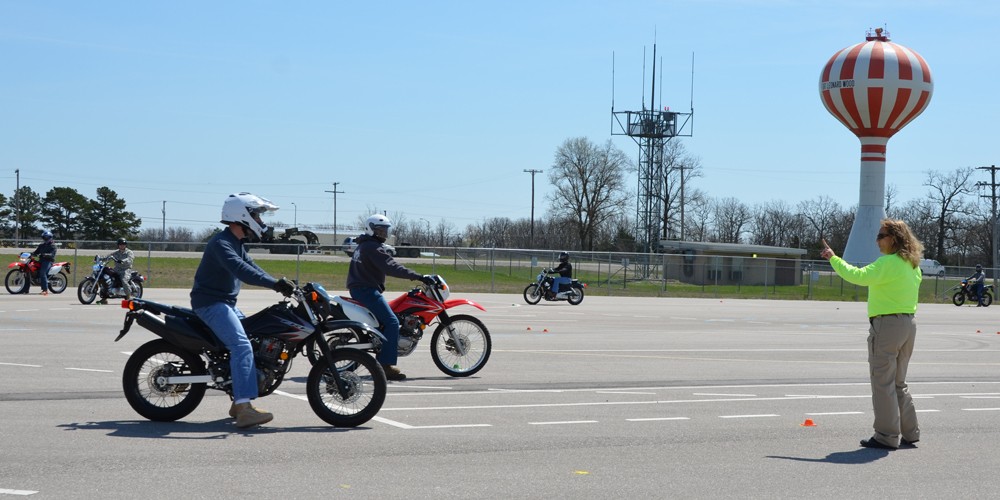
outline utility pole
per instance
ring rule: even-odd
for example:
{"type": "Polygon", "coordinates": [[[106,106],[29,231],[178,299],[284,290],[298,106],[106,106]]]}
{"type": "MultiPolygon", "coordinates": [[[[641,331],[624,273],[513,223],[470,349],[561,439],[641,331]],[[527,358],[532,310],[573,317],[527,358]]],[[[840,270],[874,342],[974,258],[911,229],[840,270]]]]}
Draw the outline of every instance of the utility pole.
{"type": "Polygon", "coordinates": [[[332,182],[334,190],[326,190],[325,192],[329,193],[333,193],[334,197],[333,221],[334,227],[334,243],[336,244],[338,240],[337,227],[337,193],[344,194],[344,191],[338,191],[337,188],[339,182],[332,182]]]}
{"type": "Polygon", "coordinates": [[[991,214],[992,220],[991,233],[992,231],[991,266],[993,273],[993,278],[994,290],[996,290],[1000,279],[997,274],[998,260],[998,240],[1000,240],[1000,228],[998,228],[998,217],[997,210],[998,206],[997,193],[997,168],[994,164],[990,166],[978,167],[979,170],[989,170],[991,174],[991,180],[989,184],[981,182],[976,183],[977,187],[989,186],[991,189],[990,197],[992,202],[992,210],[991,214]]]}
{"type": "Polygon", "coordinates": [[[531,205],[530,228],[530,236],[529,245],[533,250],[534,246],[534,211],[535,189],[535,184],[534,182],[535,174],[544,172],[542,170],[532,169],[524,169],[523,172],[531,174],[531,205]]]}
{"type": "Polygon", "coordinates": [[[297,228],[297,204],[294,202],[290,202],[293,206],[294,210],[293,221],[293,227],[297,228]]]}
{"type": "Polygon", "coordinates": [[[16,179],[15,202],[16,223],[15,226],[15,247],[19,246],[20,232],[20,206],[19,183],[19,169],[15,169],[16,179]]]}
{"type": "Polygon", "coordinates": [[[165,217],[166,213],[165,208],[166,200],[163,200],[162,203],[161,214],[162,212],[162,222],[161,243],[164,251],[166,250],[165,239],[166,234],[165,225],[165,217]]]}

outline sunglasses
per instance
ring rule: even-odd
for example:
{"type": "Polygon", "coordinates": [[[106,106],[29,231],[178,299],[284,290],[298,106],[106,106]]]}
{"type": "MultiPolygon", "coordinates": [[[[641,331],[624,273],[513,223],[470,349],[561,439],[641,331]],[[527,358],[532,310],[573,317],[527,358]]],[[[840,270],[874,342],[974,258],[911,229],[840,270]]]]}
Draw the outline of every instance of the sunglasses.
{"type": "Polygon", "coordinates": [[[891,236],[890,234],[884,233],[878,233],[877,236],[877,240],[880,240],[887,237],[891,236]]]}

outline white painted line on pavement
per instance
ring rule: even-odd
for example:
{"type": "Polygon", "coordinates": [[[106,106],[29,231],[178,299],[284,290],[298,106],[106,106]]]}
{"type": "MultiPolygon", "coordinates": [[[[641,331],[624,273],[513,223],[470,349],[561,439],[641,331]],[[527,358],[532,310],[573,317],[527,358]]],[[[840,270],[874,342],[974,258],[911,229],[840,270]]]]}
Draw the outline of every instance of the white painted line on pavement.
{"type": "Polygon", "coordinates": [[[595,420],[581,420],[579,421],[563,421],[541,422],[527,422],[531,425],[565,425],[578,424],[599,423],[595,420]]]}
{"type": "Polygon", "coordinates": [[[75,368],[71,367],[67,367],[66,370],[81,371],[93,372],[110,373],[114,373],[114,371],[110,370],[95,369],[75,368]]]}
{"type": "Polygon", "coordinates": [[[919,409],[915,411],[917,412],[915,413],[930,413],[939,412],[942,410],[930,409],[922,409],[924,410],[919,409]]]}
{"type": "Polygon", "coordinates": [[[32,495],[39,492],[38,491],[26,490],[22,490],[6,489],[0,488],[0,495],[12,495],[25,496],[32,495]]]}
{"type": "Polygon", "coordinates": [[[391,384],[392,387],[404,388],[419,389],[444,390],[453,390],[453,387],[441,386],[420,386],[405,384],[391,384]]]}
{"type": "Polygon", "coordinates": [[[781,415],[775,414],[752,414],[750,415],[731,415],[719,416],[719,418],[727,419],[748,418],[756,418],[777,417],[781,415]]]}
{"type": "Polygon", "coordinates": [[[1000,396],[960,396],[961,399],[1000,399],[1000,396]]]}
{"type": "Polygon", "coordinates": [[[655,392],[639,392],[617,391],[596,391],[595,394],[620,394],[627,395],[631,394],[636,395],[655,395],[655,392]]]}
{"type": "Polygon", "coordinates": [[[25,364],[12,363],[0,362],[0,365],[12,366],[29,367],[40,368],[43,366],[39,365],[25,364]]]}
{"type": "Polygon", "coordinates": [[[831,412],[811,413],[807,413],[804,415],[813,416],[824,416],[845,415],[849,415],[864,414],[864,412],[852,411],[848,411],[844,412],[831,412]]]}
{"type": "Polygon", "coordinates": [[[962,411],[1000,411],[1000,408],[963,408],[962,411]]]}
{"type": "Polygon", "coordinates": [[[687,420],[691,419],[688,417],[660,417],[656,418],[640,418],[626,419],[626,421],[635,422],[658,421],[664,421],[687,420]]]}
{"type": "Polygon", "coordinates": [[[713,393],[692,393],[692,395],[699,396],[710,396],[731,397],[756,397],[756,394],[735,394],[713,393]]]}

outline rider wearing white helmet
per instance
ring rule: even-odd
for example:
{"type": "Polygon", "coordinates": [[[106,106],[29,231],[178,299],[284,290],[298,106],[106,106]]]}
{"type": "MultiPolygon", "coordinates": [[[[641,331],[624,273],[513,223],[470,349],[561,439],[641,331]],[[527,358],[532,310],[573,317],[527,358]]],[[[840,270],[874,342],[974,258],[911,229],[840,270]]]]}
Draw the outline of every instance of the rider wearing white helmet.
{"type": "Polygon", "coordinates": [[[356,238],[357,245],[350,263],[346,285],[352,297],[372,312],[382,325],[382,333],[387,338],[376,358],[382,366],[388,380],[402,380],[406,377],[395,365],[398,359],[398,345],[400,325],[396,316],[383,296],[386,275],[404,279],[419,280],[432,285],[435,281],[428,276],[421,275],[396,262],[383,245],[387,239],[392,223],[385,215],[375,214],[366,219],[365,233],[356,238]]]}
{"type": "Polygon", "coordinates": [[[225,345],[230,352],[233,403],[228,414],[236,420],[236,427],[250,427],[271,421],[273,414],[255,409],[249,402],[258,396],[257,376],[251,344],[240,321],[245,316],[236,306],[241,282],[273,289],[287,296],[294,291],[295,285],[285,278],[275,279],[256,264],[247,253],[244,242],[248,240],[258,240],[266,228],[260,217],[262,213],[277,210],[278,206],[267,200],[249,193],[231,194],[224,203],[221,222],[228,226],[208,241],[201,261],[195,275],[193,288],[190,294],[192,309],[225,345]]]}

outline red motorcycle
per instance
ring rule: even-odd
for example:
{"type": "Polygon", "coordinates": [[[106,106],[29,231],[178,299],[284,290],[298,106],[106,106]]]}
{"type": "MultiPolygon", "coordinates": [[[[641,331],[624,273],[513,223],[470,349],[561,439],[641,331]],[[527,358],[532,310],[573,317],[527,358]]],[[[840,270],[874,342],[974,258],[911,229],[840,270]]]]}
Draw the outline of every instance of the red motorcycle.
{"type": "MultiPolygon", "coordinates": [[[[22,252],[19,261],[8,264],[9,271],[6,276],[5,283],[7,291],[11,294],[19,294],[26,293],[31,285],[40,286],[38,271],[40,264],[29,252],[22,252]]],[[[48,289],[53,293],[61,293],[66,289],[71,266],[69,262],[54,262],[48,273],[48,289]]]]}
{"type": "MultiPolygon", "coordinates": [[[[421,284],[388,303],[397,316],[400,324],[398,354],[401,358],[412,353],[421,339],[425,329],[436,321],[438,325],[431,337],[431,356],[436,366],[447,375],[457,377],[470,376],[483,368],[491,353],[491,338],[488,330],[480,320],[470,315],[449,315],[447,310],[460,305],[470,305],[484,311],[484,307],[469,299],[451,299],[448,285],[441,276],[433,275],[435,285],[421,284]]],[[[351,320],[375,326],[381,331],[382,326],[372,313],[358,302],[348,297],[334,296],[322,314],[328,320],[351,320]]],[[[369,339],[359,338],[356,332],[335,332],[329,339],[331,345],[356,342],[364,344],[371,343],[369,339]]],[[[321,356],[314,342],[307,346],[307,358],[314,363],[321,356]]]]}

